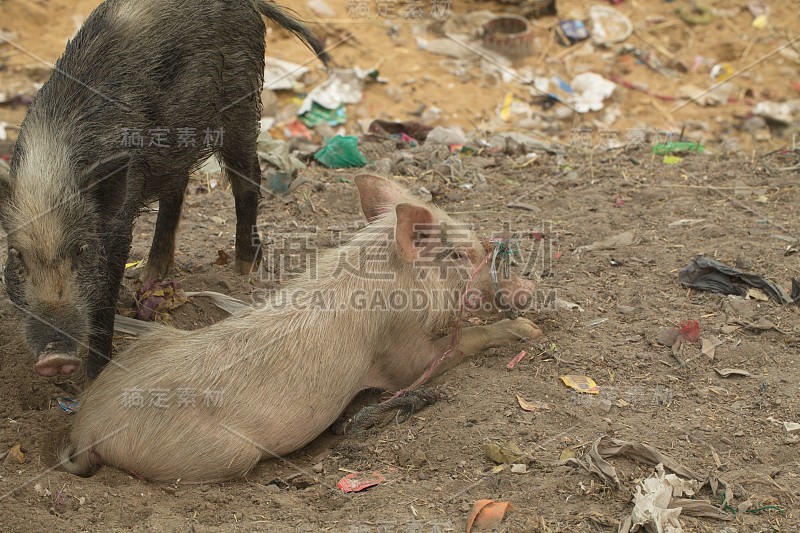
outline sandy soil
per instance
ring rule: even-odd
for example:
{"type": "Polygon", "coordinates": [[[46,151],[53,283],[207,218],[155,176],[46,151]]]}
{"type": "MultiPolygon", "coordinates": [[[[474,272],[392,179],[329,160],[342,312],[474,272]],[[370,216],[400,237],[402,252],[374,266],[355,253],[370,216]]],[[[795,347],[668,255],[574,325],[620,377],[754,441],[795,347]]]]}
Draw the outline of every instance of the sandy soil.
{"type": "MultiPolygon", "coordinates": [[[[20,444],[27,457],[24,464],[7,463],[2,471],[2,520],[11,530],[177,530],[352,531],[463,530],[473,499],[490,498],[514,502],[504,531],[602,531],[629,512],[632,490],[652,468],[623,459],[615,460],[623,486],[613,491],[589,473],[558,463],[564,448],[579,452],[601,435],[648,443],[704,476],[717,475],[732,484],[736,505],[749,500],[753,509],[778,504],[785,512],[739,513],[728,531],[793,530],[800,525],[794,503],[800,495],[796,443],[791,445],[778,421],[799,419],[797,350],[800,325],[797,308],[700,292],[689,292],[677,282],[676,272],[699,252],[730,264],[739,262],[785,286],[798,269],[798,254],[786,255],[787,242],[777,237],[796,235],[796,174],[778,171],[789,159],[726,160],[695,156],[679,166],[665,165],[646,151],[619,151],[605,154],[545,156],[523,169],[506,157],[472,157],[468,169],[485,166],[486,186],[468,191],[435,178],[404,178],[405,183],[434,190],[436,203],[489,233],[501,219],[515,227],[543,233],[555,259],[538,286],[582,307],[583,311],[544,308],[528,313],[545,331],[542,341],[493,350],[443,376],[435,384],[451,396],[400,425],[392,424],[355,437],[324,435],[283,462],[264,462],[244,480],[200,487],[153,484],[109,467],[86,480],[52,469],[58,448],[64,443],[71,419],[54,399],[78,394],[82,383],[67,379],[45,380],[34,375],[11,306],[3,296],[2,361],[0,450],[20,444]],[[655,342],[661,329],[688,319],[699,320],[702,335],[723,339],[712,361],[694,345],[684,347],[682,367],[667,348],[655,342]],[[534,458],[528,474],[496,473],[480,447],[487,442],[514,442],[534,458]],[[349,471],[384,471],[391,480],[366,492],[347,496],[337,491],[335,483],[349,471]],[[641,244],[609,251],[573,253],[576,248],[627,230],[642,238],[641,244]],[[577,397],[558,378],[566,373],[592,376],[603,390],[599,397],[577,397]],[[759,332],[728,326],[737,319],[770,321],[778,329],[759,332]],[[521,411],[515,396],[546,404],[536,413],[521,411]],[[511,373],[504,366],[521,348],[531,354],[511,373]],[[714,368],[741,368],[752,376],[721,378],[714,368]],[[532,203],[534,212],[507,209],[510,201],[532,203]],[[680,219],[701,219],[689,227],[669,227],[680,219]]],[[[188,290],[213,289],[245,299],[262,284],[214,263],[220,249],[232,253],[232,198],[226,190],[190,195],[182,226],[175,278],[188,290]]],[[[302,188],[292,196],[265,199],[261,216],[264,223],[295,221],[299,226],[346,227],[359,222],[353,186],[339,178],[352,174],[313,169],[309,176],[326,184],[323,191],[302,188]]],[[[173,311],[178,327],[197,327],[224,318],[224,314],[199,299],[173,311]]],[[[154,217],[146,214],[137,225],[132,260],[142,258],[148,246],[154,217]]],[[[683,518],[689,531],[718,531],[725,524],[709,519],[683,518]]],[[[393,146],[369,145],[371,157],[392,156],[393,146]]],[[[430,159],[430,152],[419,148],[420,166],[430,159]]],[[[137,284],[128,279],[124,302],[137,284]]],[[[119,337],[117,348],[135,340],[119,337]]]]}
{"type": "MultiPolygon", "coordinates": [[[[624,458],[612,458],[622,485],[616,490],[592,474],[560,461],[567,449],[582,457],[592,442],[604,435],[651,445],[702,476],[724,478],[733,490],[731,522],[681,516],[685,531],[793,531],[800,530],[798,441],[786,435],[780,421],[800,422],[798,347],[800,324],[797,307],[693,291],[678,284],[677,272],[699,253],[764,276],[787,288],[800,268],[797,240],[798,170],[797,152],[765,155],[766,141],[756,154],[693,155],[669,166],[646,147],[542,154],[534,161],[524,158],[525,148],[509,154],[464,156],[462,181],[444,179],[439,171],[449,152],[424,147],[409,150],[414,162],[401,161],[395,144],[366,143],[363,150],[371,161],[384,160],[398,180],[417,190],[421,185],[433,193],[434,202],[486,234],[500,229],[504,220],[522,232],[539,234],[550,261],[532,274],[543,291],[580,306],[581,311],[542,306],[527,313],[545,332],[541,340],[489,351],[438,379],[433,385],[450,397],[406,420],[348,437],[325,434],[284,461],[265,461],[244,479],[221,484],[192,486],[151,483],[113,468],[102,468],[93,478],[81,479],[53,468],[72,421],[56,399],[77,396],[84,385],[80,379],[44,379],[34,375],[16,314],[4,293],[0,298],[0,456],[20,444],[24,463],[7,454],[0,466],[0,525],[7,531],[464,531],[474,500],[489,498],[514,503],[501,531],[612,531],[631,510],[636,485],[654,471],[651,466],[624,458]],[[685,345],[678,359],[656,340],[662,328],[698,319],[702,336],[722,339],[712,360],[695,344],[685,345]],[[482,445],[514,443],[532,457],[526,473],[496,472],[482,445]],[[341,494],[335,483],[350,471],[384,472],[388,481],[359,494],[341,494]],[[576,249],[626,231],[642,239],[638,244],[611,250],[575,253],[576,249]],[[576,395],[559,378],[568,374],[592,376],[602,391],[598,396],[576,395]],[[715,369],[746,369],[750,377],[722,377],[715,369]],[[521,349],[529,354],[512,372],[505,366],[521,349]],[[539,406],[534,413],[520,409],[517,395],[539,406]],[[507,207],[511,202],[531,205],[532,211],[507,207]],[[766,330],[752,329],[761,320],[776,326],[766,330]]],[[[277,284],[235,274],[231,266],[215,264],[221,250],[233,255],[233,198],[224,184],[208,192],[201,178],[192,181],[181,227],[174,276],[186,290],[215,290],[249,301],[253,293],[277,284]]],[[[398,116],[424,102],[443,108],[443,123],[476,123],[493,114],[506,88],[477,88],[473,79],[442,92],[444,70],[434,56],[419,57],[407,32],[408,41],[385,59],[381,70],[401,80],[422,70],[434,80],[417,82],[399,105],[371,88],[358,112],[365,117],[398,116]]],[[[320,228],[318,246],[328,247],[328,229],[353,227],[361,222],[350,171],[331,171],[313,165],[304,175],[324,186],[304,186],[289,196],[265,196],[258,222],[280,228],[320,228]]],[[[54,60],[74,26],[72,15],[84,16],[96,2],[81,0],[74,2],[2,2],[0,8],[24,16],[16,30],[25,47],[45,59],[54,60]]],[[[380,23],[371,29],[353,29],[366,52],[345,45],[334,54],[338,62],[378,63],[389,42],[380,23]]],[[[197,298],[172,312],[173,325],[191,330],[226,318],[224,312],[197,298]]],[[[641,94],[624,93],[631,118],[650,124],[681,123],[682,116],[666,116],[641,94]]],[[[685,113],[709,113],[715,144],[734,125],[736,109],[695,107],[685,113]]],[[[146,213],[136,223],[131,261],[144,258],[153,233],[155,213],[146,213]]],[[[308,59],[303,47],[272,34],[268,41],[276,55],[297,61],[308,59]]],[[[759,91],[784,91],[776,82],[786,63],[757,72],[759,91]]],[[[129,305],[137,285],[132,271],[126,280],[120,305],[129,305]]],[[[0,119],[15,123],[25,111],[3,106],[0,119]]],[[[719,31],[750,30],[745,18],[734,18],[719,31]]],[[[625,2],[631,13],[651,13],[649,3],[625,2]]],[[[754,42],[748,58],[769,50],[768,39],[754,42]]],[[[31,60],[15,55],[15,67],[0,73],[20,79],[17,67],[31,60]]],[[[121,335],[114,341],[117,350],[137,340],[121,335]]],[[[698,497],[719,502],[706,487],[698,497]]],[[[695,47],[710,37],[697,31],[695,47]]],[[[359,404],[376,402],[376,395],[366,395],[359,404]]],[[[344,2],[330,2],[345,16],[344,2]]]]}

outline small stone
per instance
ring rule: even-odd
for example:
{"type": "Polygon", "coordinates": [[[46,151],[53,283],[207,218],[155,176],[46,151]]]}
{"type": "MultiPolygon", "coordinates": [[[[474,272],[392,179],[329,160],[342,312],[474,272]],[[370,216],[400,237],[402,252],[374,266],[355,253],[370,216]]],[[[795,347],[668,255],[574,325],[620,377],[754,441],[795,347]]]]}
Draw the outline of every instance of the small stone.
{"type": "Polygon", "coordinates": [[[787,434],[796,434],[800,433],[800,423],[790,422],[784,422],[783,426],[787,434]]]}
{"type": "Polygon", "coordinates": [[[517,474],[523,474],[527,473],[528,469],[527,470],[527,465],[523,464],[515,464],[511,465],[511,472],[517,474]]]}
{"type": "Polygon", "coordinates": [[[412,462],[413,466],[418,467],[418,468],[424,465],[428,460],[426,454],[422,450],[418,450],[414,452],[412,462]]]}
{"type": "Polygon", "coordinates": [[[616,308],[617,312],[624,315],[633,313],[636,309],[635,307],[622,305],[618,305],[616,308]]]}
{"type": "Polygon", "coordinates": [[[314,465],[313,464],[312,470],[313,472],[318,473],[322,473],[324,470],[323,464],[322,463],[318,463],[314,465]]]}
{"type": "Polygon", "coordinates": [[[599,409],[603,412],[606,413],[610,412],[612,406],[612,402],[609,400],[604,398],[599,400],[598,405],[599,409]]]}

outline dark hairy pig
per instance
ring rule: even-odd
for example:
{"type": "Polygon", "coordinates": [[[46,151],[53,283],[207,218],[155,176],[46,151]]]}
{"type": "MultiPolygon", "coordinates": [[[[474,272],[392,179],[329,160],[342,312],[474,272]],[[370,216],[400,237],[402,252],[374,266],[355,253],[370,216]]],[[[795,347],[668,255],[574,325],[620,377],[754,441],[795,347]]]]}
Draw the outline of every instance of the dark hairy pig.
{"type": "Polygon", "coordinates": [[[263,15],[302,39],[324,61],[328,57],[310,31],[274,3],[252,0],[107,0],[95,9],[55,65],[51,78],[39,91],[22,124],[7,177],[0,177],[0,221],[8,236],[8,259],[3,276],[8,294],[24,316],[27,343],[36,357],[35,370],[43,376],[72,373],[80,366],[79,349],[88,347],[87,376],[94,378],[111,357],[115,304],[131,242],[133,221],[145,204],[158,200],[159,209],[153,241],[142,278],[163,278],[173,266],[176,231],[189,174],[212,153],[220,158],[232,188],[236,212],[235,265],[238,272],[248,272],[259,258],[260,244],[255,233],[260,174],[256,151],[265,51],[263,15]]]}

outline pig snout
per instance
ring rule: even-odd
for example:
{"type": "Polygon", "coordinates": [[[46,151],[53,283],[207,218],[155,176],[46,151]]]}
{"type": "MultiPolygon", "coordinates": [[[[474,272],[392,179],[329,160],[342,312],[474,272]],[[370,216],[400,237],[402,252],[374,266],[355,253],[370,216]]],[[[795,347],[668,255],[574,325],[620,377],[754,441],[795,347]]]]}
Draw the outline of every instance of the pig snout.
{"type": "Polygon", "coordinates": [[[44,377],[52,377],[58,374],[68,375],[74,373],[82,362],[77,357],[56,349],[56,343],[52,342],[45,346],[44,350],[38,353],[34,369],[36,373],[44,377]]]}
{"type": "Polygon", "coordinates": [[[530,280],[516,279],[508,283],[502,284],[497,288],[486,289],[474,288],[469,289],[464,296],[464,304],[469,311],[476,312],[482,311],[489,312],[498,310],[506,312],[510,318],[516,318],[519,313],[529,308],[533,300],[534,285],[530,280]]]}
{"type": "Polygon", "coordinates": [[[73,374],[81,364],[81,360],[77,356],[78,345],[85,335],[85,329],[82,325],[82,319],[77,312],[62,307],[58,309],[53,309],[40,314],[32,313],[27,323],[27,339],[36,359],[34,366],[34,372],[44,377],[51,377],[61,374],[66,375],[73,374]]]}
{"type": "Polygon", "coordinates": [[[499,294],[503,301],[497,303],[500,306],[504,305],[515,311],[523,311],[529,308],[532,302],[533,298],[534,285],[532,281],[523,279],[517,279],[509,286],[500,290],[499,294]]]}

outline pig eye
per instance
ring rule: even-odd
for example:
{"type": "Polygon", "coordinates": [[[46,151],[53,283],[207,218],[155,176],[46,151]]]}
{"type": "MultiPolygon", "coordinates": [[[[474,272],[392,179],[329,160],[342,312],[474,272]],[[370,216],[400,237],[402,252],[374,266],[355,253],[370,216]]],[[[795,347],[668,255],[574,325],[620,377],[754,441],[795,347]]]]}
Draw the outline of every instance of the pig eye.
{"type": "Polygon", "coordinates": [[[76,257],[81,256],[87,249],[88,251],[89,246],[88,244],[79,245],[75,253],[76,257]]]}
{"type": "Polygon", "coordinates": [[[450,255],[451,258],[455,260],[463,260],[468,258],[467,253],[463,251],[459,250],[453,250],[450,255]]]}

